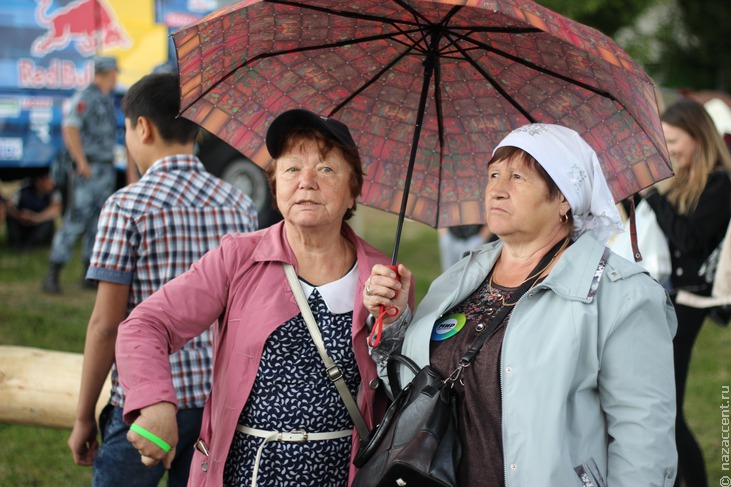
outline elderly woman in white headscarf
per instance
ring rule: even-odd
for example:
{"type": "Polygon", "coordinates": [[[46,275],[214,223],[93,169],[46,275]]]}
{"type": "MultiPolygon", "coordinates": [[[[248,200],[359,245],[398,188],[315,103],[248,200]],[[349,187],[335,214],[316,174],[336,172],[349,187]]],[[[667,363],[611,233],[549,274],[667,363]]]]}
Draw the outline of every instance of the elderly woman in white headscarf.
{"type": "Polygon", "coordinates": [[[410,270],[399,265],[400,282],[389,267],[376,264],[364,290],[364,303],[375,317],[381,306],[393,306],[399,311],[384,320],[383,340],[373,351],[373,358],[383,367],[391,353],[401,352],[422,366],[429,364],[445,378],[457,370],[460,359],[481,333],[491,333],[475,359],[453,384],[458,396],[459,429],[464,449],[458,475],[459,486],[672,486],[677,462],[674,440],[675,400],[673,374],[672,339],[676,329],[675,313],[665,291],[639,266],[613,254],[604,244],[609,236],[621,230],[620,220],[595,152],[574,130],[550,124],[530,124],[513,131],[499,144],[487,166],[485,201],[489,229],[501,239],[478,248],[437,278],[413,316],[405,301],[412,283],[410,270]],[[500,324],[491,319],[505,306],[511,310],[500,324]]]}

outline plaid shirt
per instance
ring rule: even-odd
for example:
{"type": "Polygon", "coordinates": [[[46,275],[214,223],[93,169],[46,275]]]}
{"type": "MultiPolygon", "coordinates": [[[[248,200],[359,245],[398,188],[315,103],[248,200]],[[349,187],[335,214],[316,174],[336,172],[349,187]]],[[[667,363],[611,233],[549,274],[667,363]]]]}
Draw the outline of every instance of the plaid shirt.
{"type": "MultiPolygon", "coordinates": [[[[88,278],[130,286],[128,312],[167,282],[185,271],[209,250],[218,247],[222,236],[229,233],[254,231],[257,226],[257,214],[252,202],[243,192],[206,172],[201,162],[195,156],[177,155],[156,161],[139,181],[116,192],[106,201],[100,217],[88,278]]],[[[212,339],[210,330],[188,342],[181,350],[170,356],[170,365],[180,408],[203,407],[211,386],[212,358],[212,339]]],[[[124,396],[115,365],[112,369],[112,405],[123,407],[124,396]]]]}

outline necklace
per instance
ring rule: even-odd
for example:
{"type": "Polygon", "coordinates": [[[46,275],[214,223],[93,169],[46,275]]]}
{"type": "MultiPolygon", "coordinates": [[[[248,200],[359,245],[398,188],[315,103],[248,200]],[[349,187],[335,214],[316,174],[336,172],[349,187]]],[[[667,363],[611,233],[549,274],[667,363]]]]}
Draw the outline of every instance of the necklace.
{"type": "MultiPolygon", "coordinates": [[[[563,250],[567,247],[571,237],[567,236],[561,246],[551,258],[546,265],[534,274],[529,276],[516,286],[516,290],[531,279],[535,279],[526,292],[533,288],[539,281],[541,276],[563,250]]],[[[488,285],[488,290],[491,296],[499,297],[502,305],[508,307],[515,306],[520,298],[520,295],[514,302],[510,303],[506,302],[502,292],[498,293],[494,292],[492,284],[493,283],[494,267],[493,270],[490,274],[488,285]]]]}

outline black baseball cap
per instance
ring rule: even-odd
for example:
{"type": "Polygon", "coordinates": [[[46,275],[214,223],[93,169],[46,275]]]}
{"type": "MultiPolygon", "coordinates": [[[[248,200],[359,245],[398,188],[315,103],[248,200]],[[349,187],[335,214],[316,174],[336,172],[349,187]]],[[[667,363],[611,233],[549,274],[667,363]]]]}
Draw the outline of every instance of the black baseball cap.
{"type": "Polygon", "coordinates": [[[317,129],[330,136],[335,140],[346,146],[356,148],[356,145],[347,126],[341,122],[332,118],[319,115],[304,109],[293,109],[284,112],[277,116],[269,127],[266,134],[266,143],[268,151],[273,158],[277,158],[281,155],[282,145],[287,134],[294,129],[298,127],[313,128],[317,129]]]}

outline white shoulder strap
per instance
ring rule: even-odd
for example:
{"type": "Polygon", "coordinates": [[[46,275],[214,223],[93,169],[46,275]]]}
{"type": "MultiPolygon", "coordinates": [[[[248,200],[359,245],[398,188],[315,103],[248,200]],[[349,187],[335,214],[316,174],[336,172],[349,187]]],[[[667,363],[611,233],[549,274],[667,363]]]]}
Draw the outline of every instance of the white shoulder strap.
{"type": "Polygon", "coordinates": [[[292,264],[283,263],[286,276],[294,295],[306,324],[318,351],[324,363],[328,376],[337,389],[352,419],[362,441],[369,435],[369,430],[361,414],[357,405],[344,380],[342,372],[329,356],[326,351],[322,337],[311,310],[308,304],[292,264]]]}

